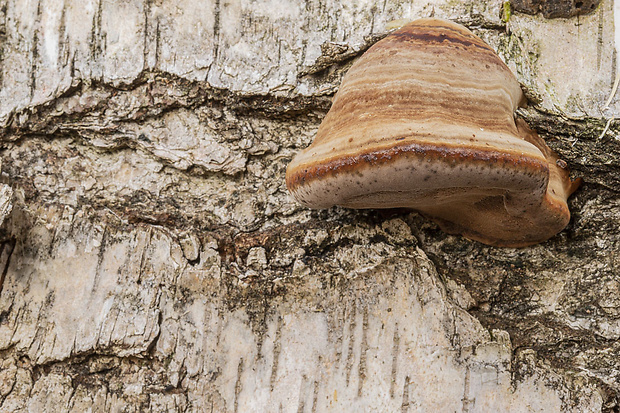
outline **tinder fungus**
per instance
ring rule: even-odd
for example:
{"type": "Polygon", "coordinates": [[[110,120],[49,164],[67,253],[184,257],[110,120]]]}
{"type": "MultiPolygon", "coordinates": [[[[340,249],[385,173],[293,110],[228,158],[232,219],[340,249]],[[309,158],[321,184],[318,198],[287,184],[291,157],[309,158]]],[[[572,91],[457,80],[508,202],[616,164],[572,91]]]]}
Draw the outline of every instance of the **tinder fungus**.
{"type": "Polygon", "coordinates": [[[312,144],[293,159],[287,169],[286,184],[295,199],[309,208],[326,208],[336,205],[352,208],[412,208],[435,222],[446,232],[461,235],[490,245],[520,247],[541,242],[555,235],[568,224],[570,215],[566,200],[579,184],[570,180],[565,164],[523,120],[515,118],[515,109],[526,102],[516,77],[488,45],[463,26],[441,19],[421,19],[402,27],[374,45],[354,64],[344,78],[330,110],[324,119],[312,144]]]}

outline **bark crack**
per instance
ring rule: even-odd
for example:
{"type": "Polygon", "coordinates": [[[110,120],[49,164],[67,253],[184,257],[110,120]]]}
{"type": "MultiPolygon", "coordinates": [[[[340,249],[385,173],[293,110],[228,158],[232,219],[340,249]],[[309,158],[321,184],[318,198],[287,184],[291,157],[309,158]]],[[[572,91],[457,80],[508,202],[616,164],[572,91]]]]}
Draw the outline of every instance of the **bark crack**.
{"type": "Polygon", "coordinates": [[[368,344],[367,340],[368,328],[368,310],[365,306],[362,315],[362,334],[360,346],[360,358],[358,368],[358,386],[357,395],[361,398],[363,394],[363,386],[367,376],[366,369],[367,358],[368,344]]]}
{"type": "Polygon", "coordinates": [[[240,358],[237,370],[237,376],[235,384],[234,393],[234,412],[236,413],[238,412],[239,402],[239,396],[241,392],[242,388],[242,377],[244,366],[244,359],[240,358]]]}
{"type": "Polygon", "coordinates": [[[41,16],[42,11],[41,8],[41,0],[37,1],[37,8],[33,32],[31,57],[30,78],[29,90],[30,96],[30,100],[33,99],[36,88],[37,74],[39,55],[39,36],[41,16]]]}
{"type": "Polygon", "coordinates": [[[277,318],[277,324],[274,341],[273,356],[273,361],[270,378],[270,390],[273,392],[277,375],[280,354],[281,352],[281,344],[280,342],[281,338],[282,320],[279,315],[277,318]]]}
{"type": "Polygon", "coordinates": [[[391,382],[390,383],[390,397],[394,399],[396,383],[398,367],[398,358],[400,343],[400,339],[398,327],[398,323],[395,323],[393,339],[392,354],[391,382]]]}
{"type": "Polygon", "coordinates": [[[346,362],[346,383],[348,387],[350,379],[354,361],[355,337],[357,322],[357,307],[354,302],[350,317],[349,326],[349,339],[347,355],[346,362]]]}
{"type": "Polygon", "coordinates": [[[220,36],[221,24],[220,20],[221,16],[221,0],[215,0],[214,11],[214,16],[213,39],[213,60],[209,66],[205,77],[205,81],[208,81],[211,70],[217,62],[219,55],[220,36]]]}
{"type": "MultiPolygon", "coordinates": [[[[92,26],[90,35],[91,35],[90,51],[91,55],[92,66],[96,66],[101,64],[100,59],[102,55],[102,43],[105,42],[105,34],[102,33],[103,0],[97,0],[97,8],[93,18],[92,26]]],[[[104,74],[100,73],[98,77],[91,69],[91,74],[94,79],[102,79],[104,74]]]]}
{"type": "Polygon", "coordinates": [[[6,26],[7,16],[7,9],[8,7],[6,2],[2,1],[0,4],[0,90],[4,89],[4,66],[5,48],[7,44],[6,26]]]}
{"type": "Polygon", "coordinates": [[[144,11],[144,23],[143,46],[143,64],[142,69],[143,71],[147,70],[148,66],[149,36],[149,27],[150,25],[149,18],[151,11],[151,0],[145,0],[143,9],[144,11]]]}
{"type": "Polygon", "coordinates": [[[12,239],[3,242],[0,247],[0,267],[2,267],[2,271],[0,274],[0,297],[2,294],[3,288],[6,277],[10,264],[11,259],[16,243],[16,239],[12,238],[12,239]]]}

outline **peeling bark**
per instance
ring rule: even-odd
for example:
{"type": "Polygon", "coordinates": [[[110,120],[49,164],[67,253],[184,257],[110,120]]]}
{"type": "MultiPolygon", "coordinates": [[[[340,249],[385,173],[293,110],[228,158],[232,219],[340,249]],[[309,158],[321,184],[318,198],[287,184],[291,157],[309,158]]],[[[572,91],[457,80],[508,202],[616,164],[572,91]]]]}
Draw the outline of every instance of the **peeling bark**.
{"type": "Polygon", "coordinates": [[[518,411],[609,412],[617,410],[620,324],[618,269],[620,265],[619,126],[615,122],[600,136],[609,118],[619,116],[620,98],[601,111],[613,84],[615,66],[612,2],[602,1],[596,14],[558,21],[517,14],[502,22],[503,2],[386,2],[368,5],[357,2],[231,2],[186,0],[180,3],[135,2],[13,1],[0,1],[0,137],[2,144],[0,283],[0,410],[7,411],[419,411],[518,411]],[[569,203],[574,216],[568,228],[547,243],[523,249],[494,248],[442,233],[435,225],[408,211],[305,210],[287,196],[283,173],[292,156],[311,141],[343,74],[358,55],[385,34],[387,21],[433,15],[467,24],[494,47],[517,74],[533,104],[522,114],[585,182],[569,203]]]}

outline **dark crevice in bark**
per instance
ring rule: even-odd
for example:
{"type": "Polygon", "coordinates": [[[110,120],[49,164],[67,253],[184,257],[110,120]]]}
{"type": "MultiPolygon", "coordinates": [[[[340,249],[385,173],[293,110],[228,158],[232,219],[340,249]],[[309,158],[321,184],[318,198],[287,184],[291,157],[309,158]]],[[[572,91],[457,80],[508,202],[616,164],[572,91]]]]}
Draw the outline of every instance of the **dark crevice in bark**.
{"type": "MultiPolygon", "coordinates": [[[[97,8],[93,18],[90,36],[90,51],[92,64],[91,67],[98,67],[101,63],[101,57],[103,54],[103,45],[106,40],[106,34],[102,32],[103,0],[97,0],[97,8]]],[[[91,73],[93,79],[99,79],[102,77],[102,73],[91,73]]]]}
{"type": "Polygon", "coordinates": [[[510,2],[515,11],[534,15],[540,12],[546,19],[563,18],[569,18],[594,12],[599,5],[600,0],[511,0],[510,2]]]}
{"type": "Polygon", "coordinates": [[[39,36],[41,17],[42,10],[41,9],[41,0],[39,0],[37,4],[37,8],[31,46],[32,47],[31,56],[30,79],[29,89],[30,99],[34,98],[35,89],[36,91],[37,74],[39,55],[39,36]]]}
{"type": "MultiPolygon", "coordinates": [[[[0,247],[0,267],[2,267],[2,271],[0,274],[0,296],[2,293],[4,284],[8,270],[10,265],[11,259],[12,254],[15,248],[16,242],[15,238],[12,238],[3,242],[0,247]]],[[[1,321],[2,316],[0,320],[1,321]]]]}
{"type": "Polygon", "coordinates": [[[4,70],[5,48],[8,43],[7,40],[6,26],[7,12],[8,7],[6,2],[2,1],[0,4],[0,90],[2,90],[4,86],[4,70]]]}
{"type": "Polygon", "coordinates": [[[157,345],[161,336],[161,327],[163,320],[163,313],[160,311],[158,314],[158,318],[157,322],[159,327],[158,326],[158,331],[156,335],[149,344],[145,352],[145,354],[149,356],[150,357],[154,357],[157,350],[157,345]]]}
{"type": "Polygon", "coordinates": [[[194,109],[204,106],[220,106],[247,116],[263,116],[274,119],[284,120],[315,112],[325,112],[331,104],[329,97],[305,97],[301,96],[289,98],[269,95],[249,95],[211,87],[203,82],[193,82],[171,75],[154,72],[145,72],[131,83],[121,86],[113,86],[100,82],[78,82],[56,99],[44,104],[11,113],[7,126],[0,129],[0,140],[13,139],[28,133],[43,133],[50,134],[60,130],[68,131],[73,130],[77,131],[89,128],[82,121],[85,117],[93,116],[109,125],[108,132],[113,132],[118,123],[126,121],[143,122],[151,118],[156,118],[167,112],[180,108],[194,109]],[[111,96],[131,92],[148,84],[151,91],[157,84],[159,90],[175,89],[179,92],[173,100],[168,99],[168,95],[151,96],[155,101],[154,108],[150,105],[140,109],[130,118],[105,119],[103,112],[107,109],[107,100],[111,96]],[[103,94],[98,102],[81,111],[70,113],[58,112],[58,105],[69,99],[77,97],[93,91],[103,94]]]}
{"type": "Polygon", "coordinates": [[[606,125],[606,119],[566,119],[537,110],[529,110],[523,113],[527,123],[541,135],[549,146],[568,162],[571,176],[580,176],[587,182],[600,184],[613,191],[618,192],[620,187],[620,170],[614,166],[617,159],[620,159],[620,140],[614,138],[620,133],[620,122],[612,124],[605,134],[601,137],[606,125]]]}
{"type": "Polygon", "coordinates": [[[221,0],[215,0],[214,11],[214,19],[213,36],[214,42],[213,40],[214,45],[213,60],[212,65],[217,62],[219,53],[220,37],[221,24],[220,20],[221,10],[221,0]]]}

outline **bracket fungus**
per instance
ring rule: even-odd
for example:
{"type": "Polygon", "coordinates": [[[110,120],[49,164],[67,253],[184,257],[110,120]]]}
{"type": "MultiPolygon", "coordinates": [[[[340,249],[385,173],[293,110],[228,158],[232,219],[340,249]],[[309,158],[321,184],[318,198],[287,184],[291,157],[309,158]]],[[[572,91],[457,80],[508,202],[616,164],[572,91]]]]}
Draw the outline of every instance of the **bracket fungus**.
{"type": "Polygon", "coordinates": [[[524,121],[515,117],[516,107],[527,104],[517,79],[491,47],[463,26],[441,19],[428,18],[415,21],[395,31],[374,45],[354,63],[346,75],[311,145],[295,157],[286,170],[286,185],[296,200],[310,208],[326,208],[336,205],[353,208],[410,208],[433,220],[447,233],[456,234],[494,246],[521,247],[545,241],[563,229],[571,219],[566,200],[579,184],[579,180],[571,182],[566,165],[524,121]]]}

